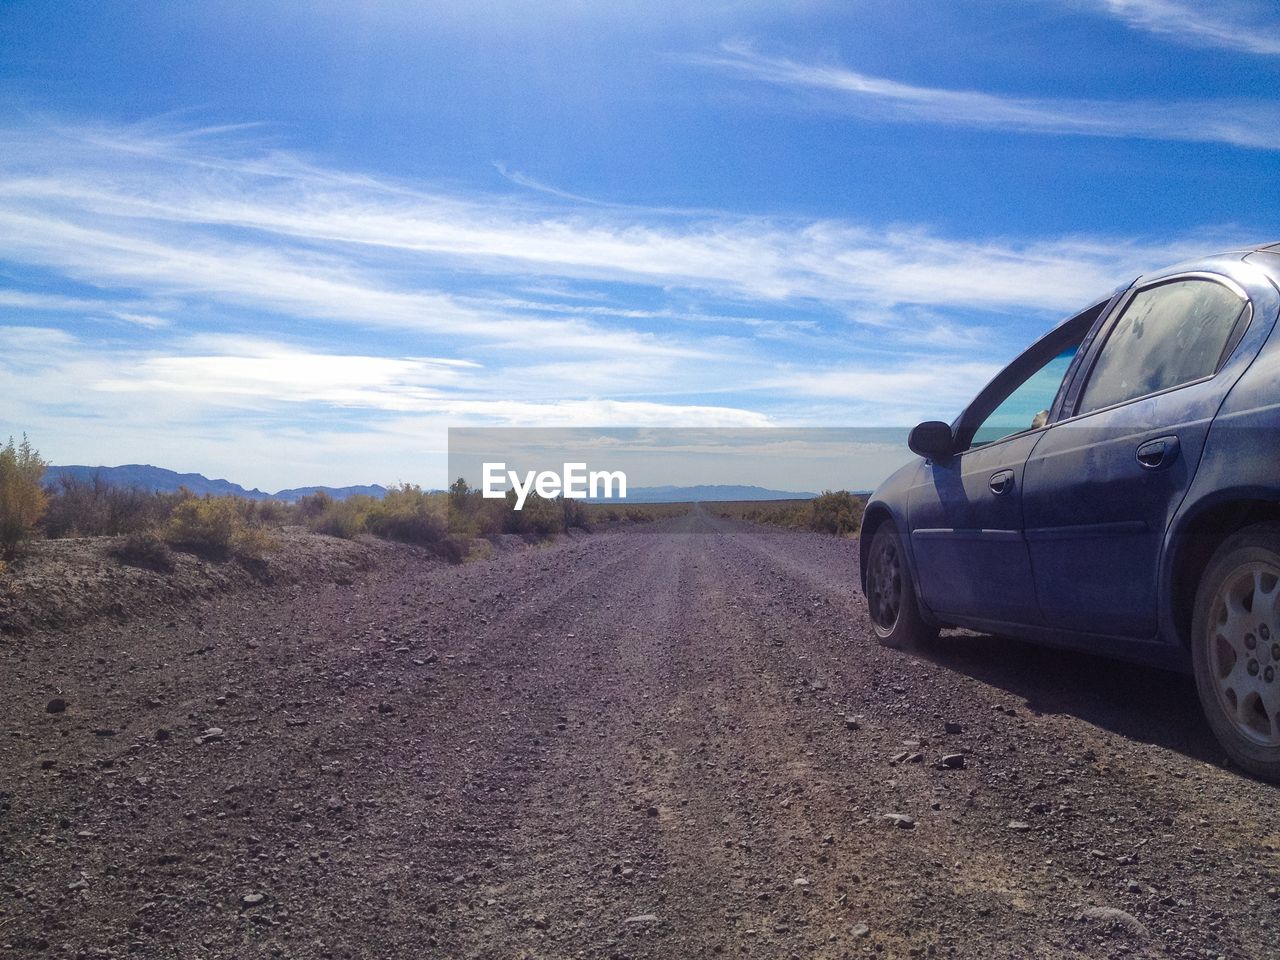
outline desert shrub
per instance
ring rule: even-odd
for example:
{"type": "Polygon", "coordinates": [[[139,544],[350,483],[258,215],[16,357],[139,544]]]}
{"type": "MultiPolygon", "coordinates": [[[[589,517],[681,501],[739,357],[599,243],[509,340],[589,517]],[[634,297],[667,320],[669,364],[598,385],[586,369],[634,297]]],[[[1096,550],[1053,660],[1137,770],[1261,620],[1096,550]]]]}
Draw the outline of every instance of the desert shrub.
{"type": "Polygon", "coordinates": [[[589,524],[621,523],[647,523],[662,519],[685,515],[690,512],[691,503],[664,503],[590,502],[576,501],[576,509],[584,513],[589,524]]]}
{"type": "MultiPolygon", "coordinates": [[[[446,535],[433,548],[437,555],[451,564],[459,564],[473,557],[470,543],[467,539],[453,535],[446,535]]],[[[484,541],[478,542],[491,546],[484,541]]]]}
{"type": "Polygon", "coordinates": [[[276,547],[277,543],[263,527],[254,525],[243,525],[233,533],[231,548],[233,553],[239,558],[257,560],[276,547]]]}
{"type": "Polygon", "coordinates": [[[514,532],[510,515],[514,510],[515,495],[510,491],[504,499],[485,499],[480,490],[472,490],[463,478],[458,478],[449,488],[447,498],[447,515],[450,534],[465,540],[492,537],[505,532],[514,532]]]}
{"type": "Polygon", "coordinates": [[[528,535],[541,539],[547,539],[565,530],[564,514],[562,508],[563,500],[546,499],[532,494],[525,502],[523,510],[528,535]]]}
{"type": "Polygon", "coordinates": [[[6,555],[12,554],[21,541],[30,536],[45,509],[47,498],[40,482],[46,465],[24,434],[21,443],[16,445],[12,436],[0,452],[0,547],[6,555]]]}
{"type": "Polygon", "coordinates": [[[177,504],[190,496],[189,492],[159,493],[133,488],[114,487],[96,475],[87,480],[69,476],[59,478],[58,485],[48,492],[48,505],[41,523],[47,537],[54,538],[77,536],[115,536],[161,526],[166,522],[177,504]]]}
{"type": "Polygon", "coordinates": [[[289,504],[278,500],[260,500],[253,502],[253,512],[252,521],[259,526],[270,526],[277,527],[292,521],[296,509],[289,504]]]}
{"type": "Polygon", "coordinates": [[[47,493],[47,504],[42,523],[46,536],[53,538],[83,535],[90,536],[104,532],[107,524],[107,512],[104,496],[106,485],[98,476],[89,481],[69,476],[59,478],[57,486],[47,493]]]}
{"type": "MultiPolygon", "coordinates": [[[[465,524],[465,514],[459,513],[459,527],[451,528],[449,495],[424,492],[419,486],[405,483],[389,489],[381,500],[365,495],[355,495],[339,502],[327,497],[322,511],[308,523],[314,532],[350,539],[366,532],[385,539],[395,540],[429,548],[449,562],[460,562],[466,558],[468,537],[461,529],[465,524]]],[[[315,509],[309,503],[305,509],[315,509]]]]}
{"type": "MultiPolygon", "coordinates": [[[[517,497],[514,491],[508,490],[503,498],[484,498],[481,491],[470,488],[464,478],[458,478],[444,495],[429,494],[424,496],[443,499],[446,505],[449,533],[462,541],[495,537],[501,534],[515,534],[530,540],[548,539],[575,527],[590,531],[593,523],[622,517],[620,510],[565,497],[545,498],[531,492],[520,510],[516,509],[517,497]]],[[[646,512],[643,521],[655,518],[646,512]]],[[[684,505],[677,512],[687,512],[688,506],[684,505]]]]}
{"type": "Polygon", "coordinates": [[[153,530],[142,530],[128,534],[111,551],[112,555],[123,563],[133,566],[169,573],[174,567],[173,554],[168,544],[153,530]]]}
{"type": "Polygon", "coordinates": [[[160,526],[166,521],[180,499],[174,495],[158,494],[131,488],[115,488],[108,486],[103,495],[105,503],[105,528],[100,532],[106,535],[117,535],[160,526]]]}
{"type": "Polygon", "coordinates": [[[472,498],[469,486],[464,478],[459,477],[450,485],[448,493],[449,497],[449,503],[451,510],[461,510],[466,511],[472,498]]]}
{"type": "Polygon", "coordinates": [[[184,500],[175,508],[166,528],[166,539],[172,544],[196,551],[219,556],[236,555],[255,559],[272,546],[272,541],[260,527],[252,526],[246,518],[246,513],[252,514],[252,504],[234,497],[205,497],[184,500]]]}
{"type": "Polygon", "coordinates": [[[166,539],[174,544],[217,552],[229,552],[233,535],[238,526],[243,524],[237,505],[228,498],[213,498],[190,499],[179,505],[172,514],[166,533],[166,539]]]}
{"type": "Polygon", "coordinates": [[[752,504],[741,514],[742,518],[757,523],[763,523],[793,529],[809,529],[813,515],[810,502],[805,500],[780,500],[752,504]]]}
{"type": "Polygon", "coordinates": [[[590,513],[583,501],[574,499],[562,498],[560,502],[563,515],[563,526],[566,531],[576,527],[590,532],[592,528],[590,513]]]}
{"type": "Polygon", "coordinates": [[[521,510],[515,510],[516,496],[510,491],[505,501],[491,501],[505,503],[507,510],[503,523],[502,532],[520,535],[530,540],[547,539],[565,530],[565,521],[562,505],[564,501],[559,499],[547,499],[531,493],[525,501],[521,510]]]}
{"type": "Polygon", "coordinates": [[[296,503],[296,509],[297,515],[301,522],[309,524],[321,517],[335,502],[329,494],[322,490],[314,493],[302,496],[296,503]]]}
{"type": "MultiPolygon", "coordinates": [[[[356,495],[340,501],[336,501],[319,491],[314,497],[324,497],[323,507],[309,519],[308,526],[315,532],[345,539],[352,539],[362,533],[368,532],[367,521],[375,501],[370,496],[356,495]]],[[[307,510],[315,509],[314,501],[307,505],[307,510]]]]}
{"type": "Polygon", "coordinates": [[[825,491],[810,502],[810,528],[838,536],[847,536],[859,530],[864,506],[864,501],[845,490],[839,491],[825,491]]]}
{"type": "Polygon", "coordinates": [[[433,546],[441,542],[448,534],[447,508],[442,498],[422,491],[420,487],[406,483],[388,490],[382,499],[374,502],[366,523],[370,532],[381,537],[424,546],[433,546]]]}

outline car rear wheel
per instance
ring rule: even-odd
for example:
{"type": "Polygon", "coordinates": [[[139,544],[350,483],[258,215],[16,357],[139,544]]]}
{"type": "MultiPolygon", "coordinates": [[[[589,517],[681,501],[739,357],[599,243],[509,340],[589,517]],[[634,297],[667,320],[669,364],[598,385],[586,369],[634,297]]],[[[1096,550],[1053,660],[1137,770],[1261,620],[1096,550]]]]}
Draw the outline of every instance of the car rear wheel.
{"type": "Polygon", "coordinates": [[[866,578],[866,592],[869,616],[878,639],[885,646],[903,648],[926,642],[938,636],[938,629],[926,623],[920,612],[902,544],[893,523],[885,522],[875,532],[868,555],[866,578]]]}
{"type": "Polygon", "coordinates": [[[1267,780],[1280,781],[1280,525],[1262,524],[1243,530],[1226,540],[1211,558],[1198,590],[1193,619],[1192,652],[1199,695],[1211,728],[1231,759],[1244,769],[1267,780]]]}

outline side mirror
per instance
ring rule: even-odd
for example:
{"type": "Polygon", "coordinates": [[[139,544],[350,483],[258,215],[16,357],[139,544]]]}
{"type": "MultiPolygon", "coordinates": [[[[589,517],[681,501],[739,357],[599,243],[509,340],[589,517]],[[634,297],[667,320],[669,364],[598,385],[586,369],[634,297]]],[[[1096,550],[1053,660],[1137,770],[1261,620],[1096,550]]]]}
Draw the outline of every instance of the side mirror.
{"type": "Polygon", "coordinates": [[[950,459],[954,452],[954,440],[949,424],[939,421],[925,421],[913,428],[909,435],[908,444],[911,451],[924,458],[938,462],[944,462],[950,459]]]}

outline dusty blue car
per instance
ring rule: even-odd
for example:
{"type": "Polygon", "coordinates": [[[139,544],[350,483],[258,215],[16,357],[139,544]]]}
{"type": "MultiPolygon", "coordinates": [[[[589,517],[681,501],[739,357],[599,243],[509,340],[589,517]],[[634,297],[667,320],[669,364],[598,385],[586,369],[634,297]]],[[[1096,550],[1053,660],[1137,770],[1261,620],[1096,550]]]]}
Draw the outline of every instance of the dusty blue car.
{"type": "Polygon", "coordinates": [[[1280,781],[1280,334],[1275,331],[1280,304],[1280,243],[1197,260],[1141,277],[1059,324],[1003,370],[951,424],[931,420],[914,427],[908,445],[919,457],[890,476],[868,501],[860,546],[862,583],[874,629],[882,642],[893,647],[930,640],[945,626],[965,627],[1193,672],[1208,720],[1229,756],[1244,769],[1280,781]]]}

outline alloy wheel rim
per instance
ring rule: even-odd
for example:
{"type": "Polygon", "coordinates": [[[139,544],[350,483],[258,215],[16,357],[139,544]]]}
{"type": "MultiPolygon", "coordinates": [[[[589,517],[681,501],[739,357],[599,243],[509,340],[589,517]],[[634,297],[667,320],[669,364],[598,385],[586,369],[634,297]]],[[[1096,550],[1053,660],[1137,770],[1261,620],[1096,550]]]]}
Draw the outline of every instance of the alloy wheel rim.
{"type": "Polygon", "coordinates": [[[896,546],[891,540],[885,540],[873,559],[871,574],[871,614],[876,625],[886,630],[891,630],[896,624],[900,612],[902,599],[902,574],[901,565],[896,546]]]}
{"type": "Polygon", "coordinates": [[[1258,745],[1269,747],[1280,746],[1280,624],[1280,567],[1264,561],[1253,561],[1237,567],[1223,582],[1214,599],[1209,620],[1209,663],[1219,704],[1239,733],[1258,745]]]}

